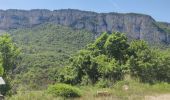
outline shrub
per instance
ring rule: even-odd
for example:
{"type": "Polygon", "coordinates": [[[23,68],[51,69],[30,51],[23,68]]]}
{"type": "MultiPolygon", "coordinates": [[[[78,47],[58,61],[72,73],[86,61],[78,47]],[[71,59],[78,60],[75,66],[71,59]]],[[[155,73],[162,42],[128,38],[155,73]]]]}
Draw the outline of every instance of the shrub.
{"type": "Polygon", "coordinates": [[[112,86],[113,84],[114,83],[109,80],[100,79],[97,83],[96,86],[100,88],[107,88],[112,86]]]}
{"type": "Polygon", "coordinates": [[[60,84],[57,84],[49,86],[47,91],[55,96],[68,97],[80,97],[81,95],[80,91],[81,92],[78,88],[77,88],[67,84],[58,83],[60,84]]]}

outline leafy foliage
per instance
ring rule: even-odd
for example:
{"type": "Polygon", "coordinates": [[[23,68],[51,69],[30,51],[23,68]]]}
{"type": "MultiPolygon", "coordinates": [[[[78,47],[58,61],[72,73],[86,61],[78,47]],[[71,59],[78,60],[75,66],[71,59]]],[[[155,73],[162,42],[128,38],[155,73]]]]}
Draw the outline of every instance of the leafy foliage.
{"type": "Polygon", "coordinates": [[[125,36],[119,33],[114,33],[108,36],[108,34],[107,33],[103,33],[93,44],[89,44],[85,50],[83,50],[79,51],[77,55],[73,57],[70,61],[70,66],[65,69],[71,69],[71,71],[65,71],[61,73],[63,77],[62,77],[64,81],[63,82],[71,83],[74,84],[81,83],[83,77],[86,76],[87,76],[90,81],[90,83],[94,84],[102,78],[107,80],[108,79],[113,81],[122,79],[123,77],[124,72],[123,72],[125,67],[121,65],[121,63],[126,61],[125,56],[124,57],[123,53],[127,52],[128,45],[126,42],[127,40],[125,36]],[[116,54],[121,53],[122,53],[121,57],[120,57],[116,54]],[[72,76],[74,76],[70,79],[66,76],[72,76]],[[73,72],[75,74],[73,75],[69,72],[73,72]],[[112,46],[117,46],[113,48],[112,47],[112,46]],[[115,48],[118,47],[119,47],[119,49],[115,48]],[[119,46],[120,44],[120,48],[119,46]]]}
{"type": "Polygon", "coordinates": [[[4,69],[2,65],[0,65],[0,76],[2,76],[4,72],[4,69]]]}
{"type": "Polygon", "coordinates": [[[1,57],[0,59],[2,63],[2,65],[0,67],[0,73],[3,77],[6,83],[5,85],[1,85],[0,88],[2,94],[5,95],[8,93],[9,93],[9,92],[11,88],[11,82],[12,74],[14,73],[12,73],[14,69],[17,65],[17,59],[20,52],[20,51],[13,42],[9,34],[3,34],[0,38],[0,57],[1,57]]]}
{"type": "Polygon", "coordinates": [[[130,48],[129,48],[132,54],[132,55],[129,59],[130,66],[131,72],[132,75],[133,73],[133,76],[138,76],[144,82],[154,83],[158,81],[161,81],[170,82],[169,79],[170,79],[170,75],[168,74],[170,70],[169,64],[167,64],[169,61],[169,56],[167,56],[168,52],[161,50],[163,51],[158,50],[154,50],[150,49],[146,43],[147,42],[141,41],[134,41],[132,42],[131,43],[130,48]]]}
{"type": "Polygon", "coordinates": [[[35,89],[43,87],[49,83],[53,83],[57,81],[56,77],[58,76],[58,72],[61,68],[67,64],[68,64],[69,57],[73,54],[78,50],[84,48],[85,45],[89,43],[93,40],[93,34],[84,30],[75,30],[71,28],[66,27],[47,23],[47,24],[40,25],[33,28],[22,29],[12,30],[10,32],[12,36],[13,40],[17,45],[18,47],[22,48],[21,62],[20,64],[15,71],[16,75],[16,80],[13,82],[16,84],[20,84],[24,85],[30,89],[33,88],[35,89]]]}
{"type": "Polygon", "coordinates": [[[12,34],[13,39],[22,49],[23,54],[21,56],[21,64],[17,67],[15,72],[16,76],[16,80],[12,82],[16,84],[22,83],[25,87],[37,89],[41,89],[39,88],[50,83],[61,82],[72,84],[82,84],[80,85],[97,84],[103,87],[107,87],[119,80],[123,80],[126,74],[130,75],[134,78],[139,78],[143,82],[153,83],[160,82],[170,82],[170,68],[169,64],[170,56],[166,55],[169,51],[159,50],[155,50],[150,48],[147,43],[141,40],[137,40],[130,42],[127,41],[127,37],[123,34],[118,32],[113,32],[112,34],[104,33],[99,37],[92,43],[93,38],[92,34],[85,31],[75,30],[67,27],[59,26],[51,24],[45,24],[33,28],[14,30],[10,31],[12,34]],[[79,49],[78,53],[74,54],[79,49]],[[86,45],[86,48],[82,48],[86,45]]]}
{"type": "Polygon", "coordinates": [[[95,83],[99,84],[101,83],[105,85],[106,82],[109,81],[112,83],[123,79],[125,74],[129,74],[133,77],[139,78],[142,82],[154,83],[159,82],[166,81],[164,82],[169,82],[170,78],[169,71],[170,71],[169,62],[170,57],[168,56],[163,55],[160,51],[161,50],[154,50],[150,48],[149,47],[147,43],[141,40],[135,40],[130,43],[127,42],[127,39],[125,35],[121,33],[117,32],[116,32],[109,35],[106,33],[102,34],[94,43],[88,45],[86,49],[82,50],[79,51],[74,57],[70,59],[70,65],[66,67],[63,71],[62,70],[60,76],[61,82],[64,82],[74,84],[82,83],[86,82],[86,84],[95,84],[95,83]]]}
{"type": "Polygon", "coordinates": [[[70,85],[64,84],[54,84],[56,85],[52,85],[48,87],[48,92],[54,95],[54,96],[69,97],[80,97],[81,95],[81,93],[79,89],[70,85]]]}
{"type": "Polygon", "coordinates": [[[0,49],[2,61],[2,65],[4,69],[5,74],[7,74],[12,71],[12,68],[13,70],[16,66],[17,62],[16,61],[18,60],[16,60],[20,52],[20,51],[13,42],[9,34],[5,34],[1,36],[0,39],[0,49]]]}
{"type": "Polygon", "coordinates": [[[110,35],[107,39],[104,45],[104,47],[108,56],[112,57],[119,61],[120,61],[120,62],[125,60],[125,56],[127,51],[127,49],[129,46],[127,43],[127,39],[125,35],[118,32],[117,32],[115,33],[113,34],[115,35],[110,35]]]}

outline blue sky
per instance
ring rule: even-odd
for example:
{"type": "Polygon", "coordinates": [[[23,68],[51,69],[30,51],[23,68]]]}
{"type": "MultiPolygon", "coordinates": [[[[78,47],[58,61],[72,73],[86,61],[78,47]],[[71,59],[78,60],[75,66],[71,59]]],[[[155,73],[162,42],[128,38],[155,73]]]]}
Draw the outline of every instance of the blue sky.
{"type": "Polygon", "coordinates": [[[84,10],[90,11],[101,12],[113,12],[128,13],[130,12],[147,14],[150,15],[158,21],[161,21],[170,22],[170,0],[0,0],[0,9],[27,9],[25,10],[34,9],[48,9],[52,10],[61,9],[69,9],[67,8],[84,10]]]}

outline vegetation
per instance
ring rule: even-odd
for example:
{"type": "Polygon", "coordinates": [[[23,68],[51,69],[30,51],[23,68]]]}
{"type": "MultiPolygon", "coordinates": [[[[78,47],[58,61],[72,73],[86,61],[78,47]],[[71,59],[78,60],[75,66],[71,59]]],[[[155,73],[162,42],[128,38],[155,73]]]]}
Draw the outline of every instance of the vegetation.
{"type": "MultiPolygon", "coordinates": [[[[18,85],[16,90],[17,94],[7,98],[7,99],[12,100],[29,100],[35,98],[38,100],[42,98],[47,100],[60,99],[71,97],[81,97],[75,99],[88,99],[93,100],[97,98],[104,99],[102,98],[108,97],[108,99],[116,98],[117,99],[129,99],[129,97],[133,99],[143,99],[147,95],[152,95],[156,93],[170,93],[170,54],[169,50],[156,49],[150,48],[146,42],[142,40],[134,40],[129,43],[126,36],[122,33],[116,32],[111,33],[113,34],[104,33],[99,37],[92,43],[92,39],[89,33],[84,31],[75,30],[65,27],[60,26],[56,26],[52,24],[46,24],[38,27],[26,30],[25,29],[10,31],[15,33],[12,34],[13,39],[22,49],[22,53],[19,60],[15,55],[9,57],[9,59],[18,59],[9,61],[13,61],[6,64],[15,65],[16,61],[20,61],[19,66],[15,68],[15,80],[12,81],[13,84],[17,84],[22,83],[21,86],[18,85]],[[98,94],[98,91],[106,91],[107,95],[104,97],[98,94]],[[20,91],[18,87],[24,87],[24,91],[20,91]],[[45,86],[48,84],[52,84],[55,83],[54,85],[45,86]],[[83,47],[87,44],[88,44],[84,49],[83,47]],[[76,53],[73,53],[78,50],[80,50],[76,53]],[[34,32],[38,32],[35,35],[34,32]],[[61,57],[61,59],[57,58],[61,57]]],[[[14,54],[18,55],[19,50],[13,45],[11,50],[14,52],[10,53],[8,52],[4,54],[14,54]]],[[[13,72],[12,67],[6,67],[10,69],[8,70],[2,67],[2,73],[4,69],[4,73],[9,72],[8,75],[13,72]]],[[[9,42],[10,44],[13,42],[9,42]]],[[[2,62],[2,66],[4,65],[2,62]]]]}
{"type": "Polygon", "coordinates": [[[87,84],[95,84],[101,81],[101,80],[108,81],[109,79],[110,83],[113,83],[119,80],[122,80],[126,74],[128,74],[132,76],[132,77],[139,78],[141,82],[153,83],[162,82],[170,82],[170,63],[169,65],[170,56],[168,55],[164,55],[164,51],[153,50],[148,47],[147,43],[141,40],[132,41],[131,43],[128,43],[125,35],[118,32],[116,32],[109,35],[106,33],[102,34],[95,42],[87,46],[87,48],[78,52],[78,54],[71,58],[70,61],[70,65],[65,67],[65,69],[61,72],[60,77],[60,81],[63,82],[71,84],[80,84],[85,82],[87,84]]]}
{"type": "Polygon", "coordinates": [[[48,92],[54,95],[54,96],[69,97],[80,97],[81,95],[81,91],[77,88],[70,85],[64,84],[54,84],[56,85],[52,85],[48,87],[48,92]]]}
{"type": "Polygon", "coordinates": [[[2,75],[6,83],[5,85],[0,86],[0,92],[4,95],[6,95],[8,92],[8,94],[11,92],[9,92],[11,88],[11,81],[13,69],[17,66],[17,62],[18,56],[20,52],[20,51],[12,41],[12,40],[8,34],[5,34],[1,36],[0,39],[0,61],[1,65],[0,67],[0,71],[1,77],[2,75]]]}
{"type": "MultiPolygon", "coordinates": [[[[160,95],[165,93],[169,93],[170,91],[170,85],[166,83],[161,83],[153,85],[147,84],[145,82],[145,84],[138,81],[133,80],[129,79],[131,80],[124,80],[116,82],[112,87],[108,88],[104,88],[93,86],[83,86],[79,87],[82,92],[82,96],[78,98],[73,98],[76,100],[96,100],[101,100],[105,99],[110,100],[144,100],[145,96],[149,96],[160,95]],[[108,91],[109,94],[112,94],[108,96],[101,96],[97,94],[97,91],[108,91]],[[123,88],[126,84],[128,86],[128,90],[126,90],[123,88]]],[[[65,99],[65,98],[57,96],[57,97],[43,91],[19,91],[17,94],[12,96],[13,97],[8,97],[7,100],[33,100],[31,99],[38,100],[61,100],[65,99]]]]}
{"type": "Polygon", "coordinates": [[[0,65],[0,76],[2,76],[4,72],[4,69],[2,65],[0,65]]]}
{"type": "Polygon", "coordinates": [[[160,22],[157,22],[156,25],[166,32],[169,33],[170,33],[170,26],[167,25],[160,22]]]}
{"type": "Polygon", "coordinates": [[[93,34],[84,30],[75,30],[71,28],[66,27],[47,23],[47,24],[40,25],[33,28],[21,29],[14,30],[8,31],[10,32],[14,42],[16,43],[18,47],[20,47],[22,52],[21,57],[20,63],[16,69],[15,70],[15,80],[13,80],[13,84],[18,85],[23,87],[27,87],[28,90],[35,89],[40,89],[45,88],[48,84],[53,83],[55,83],[57,79],[56,78],[58,75],[58,71],[64,66],[68,64],[68,61],[71,55],[73,55],[76,51],[85,47],[88,43],[92,42],[93,38],[93,34]]]}
{"type": "MultiPolygon", "coordinates": [[[[8,97],[5,99],[10,100],[56,100],[56,97],[55,99],[52,95],[48,94],[47,94],[43,91],[20,91],[15,95],[11,96],[13,97],[8,97]]],[[[59,98],[58,98],[57,99],[58,100],[63,100],[59,98]]]]}

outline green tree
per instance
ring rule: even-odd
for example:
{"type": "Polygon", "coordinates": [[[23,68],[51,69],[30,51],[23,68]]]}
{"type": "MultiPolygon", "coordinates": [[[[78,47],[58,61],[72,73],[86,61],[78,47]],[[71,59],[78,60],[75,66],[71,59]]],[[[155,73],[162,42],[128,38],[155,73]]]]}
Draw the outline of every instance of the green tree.
{"type": "Polygon", "coordinates": [[[145,41],[141,40],[135,40],[130,43],[130,47],[128,48],[129,50],[129,55],[131,56],[134,55],[132,56],[137,57],[139,53],[145,51],[149,51],[149,47],[147,43],[145,41]]]}
{"type": "Polygon", "coordinates": [[[81,83],[83,80],[85,84],[88,84],[88,82],[92,84],[100,83],[101,84],[102,82],[107,83],[112,83],[118,80],[120,80],[124,78],[125,74],[130,74],[131,76],[139,78],[142,82],[147,82],[152,83],[166,81],[164,82],[169,82],[170,80],[170,62],[169,64],[170,56],[166,55],[167,53],[164,54],[153,49],[149,48],[148,44],[144,41],[140,40],[137,40],[133,41],[129,44],[125,35],[117,32],[109,35],[106,33],[102,34],[101,36],[97,38],[95,42],[87,46],[84,50],[80,50],[70,61],[70,63],[69,67],[65,67],[66,70],[64,71],[65,75],[64,76],[63,74],[61,79],[67,80],[65,82],[77,84],[77,83],[81,83]]]}
{"type": "Polygon", "coordinates": [[[114,32],[116,33],[112,33],[111,36],[110,34],[106,41],[104,45],[105,50],[107,55],[110,57],[112,57],[119,61],[120,63],[124,63],[126,59],[127,50],[129,46],[127,42],[127,37],[123,34],[118,32],[114,32]]]}
{"type": "MultiPolygon", "coordinates": [[[[102,51],[104,51],[104,45],[109,35],[107,34],[109,33],[104,32],[106,33],[104,33],[99,37],[98,37],[94,43],[95,47],[100,50],[102,51]]],[[[101,52],[103,53],[105,52],[101,52]]]]}
{"type": "Polygon", "coordinates": [[[16,60],[20,52],[20,51],[13,42],[9,34],[5,34],[1,36],[0,39],[0,49],[2,60],[2,66],[4,67],[4,71],[5,73],[3,74],[7,74],[11,72],[13,68],[14,69],[16,66],[17,62],[16,61],[18,60],[16,60]]]}
{"type": "Polygon", "coordinates": [[[17,66],[17,58],[20,52],[20,51],[13,42],[12,39],[11,39],[9,34],[2,34],[4,35],[0,36],[0,50],[2,62],[2,66],[4,71],[3,76],[4,79],[6,83],[7,84],[0,87],[2,91],[1,92],[1,93],[6,94],[11,88],[11,82],[10,84],[11,80],[12,74],[13,69],[17,66]]]}
{"type": "Polygon", "coordinates": [[[71,62],[69,63],[71,63],[69,67],[66,67],[66,70],[68,70],[72,69],[72,71],[66,71],[69,72],[65,75],[62,75],[63,78],[66,79],[66,82],[81,83],[85,78],[90,80],[90,83],[95,84],[100,79],[111,80],[113,81],[122,79],[124,71],[124,66],[120,65],[123,64],[125,61],[126,53],[128,49],[128,46],[127,39],[124,34],[118,33],[117,32],[109,35],[107,34],[109,33],[104,33],[99,37],[98,37],[94,43],[88,45],[86,49],[82,50],[81,50],[70,60],[71,62]]]}
{"type": "Polygon", "coordinates": [[[62,72],[61,74],[64,79],[63,79],[66,83],[70,83],[74,84],[81,83],[82,78],[84,75],[88,75],[90,79],[91,77],[93,80],[94,75],[92,78],[91,75],[91,74],[96,72],[94,69],[92,73],[92,69],[93,69],[91,66],[91,54],[89,53],[92,53],[88,50],[80,50],[75,56],[70,59],[70,64],[71,62],[70,66],[65,67],[63,70],[65,72],[66,72],[63,76],[62,72]]]}
{"type": "Polygon", "coordinates": [[[160,50],[162,51],[158,50],[160,51],[157,50],[157,54],[158,54],[160,55],[156,58],[159,59],[157,61],[158,63],[156,69],[156,77],[159,82],[163,82],[162,81],[170,83],[170,54],[169,50],[160,50]]]}
{"type": "Polygon", "coordinates": [[[156,80],[156,68],[158,65],[158,56],[156,52],[150,49],[147,43],[141,40],[137,40],[139,41],[132,41],[129,48],[130,53],[131,57],[129,59],[130,67],[129,65],[131,72],[132,76],[138,77],[142,80],[141,81],[145,82],[154,83],[156,80]]]}

